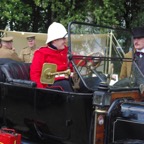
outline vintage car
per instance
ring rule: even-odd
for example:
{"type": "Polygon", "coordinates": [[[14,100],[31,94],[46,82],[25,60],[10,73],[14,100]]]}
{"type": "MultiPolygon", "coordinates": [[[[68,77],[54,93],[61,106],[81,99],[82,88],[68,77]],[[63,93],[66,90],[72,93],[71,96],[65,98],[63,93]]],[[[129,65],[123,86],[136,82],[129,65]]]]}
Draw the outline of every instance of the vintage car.
{"type": "Polygon", "coordinates": [[[22,134],[22,138],[26,143],[51,144],[105,144],[144,143],[144,102],[143,104],[144,94],[143,77],[136,64],[133,60],[133,58],[124,58],[124,54],[132,49],[132,36],[129,31],[122,29],[116,29],[87,23],[75,22],[71,22],[68,26],[68,45],[69,51],[68,55],[69,63],[72,63],[74,68],[73,77],[70,76],[72,72],[68,71],[56,72],[56,68],[49,64],[45,64],[41,76],[41,81],[44,83],[51,83],[56,75],[63,74],[67,74],[74,90],[73,92],[60,91],[53,88],[42,89],[36,87],[36,83],[30,80],[29,75],[30,63],[22,63],[9,60],[1,59],[0,72],[0,126],[15,129],[18,133],[22,134]],[[132,66],[132,73],[129,78],[121,79],[119,78],[122,64],[124,62],[129,62],[132,66]]]}

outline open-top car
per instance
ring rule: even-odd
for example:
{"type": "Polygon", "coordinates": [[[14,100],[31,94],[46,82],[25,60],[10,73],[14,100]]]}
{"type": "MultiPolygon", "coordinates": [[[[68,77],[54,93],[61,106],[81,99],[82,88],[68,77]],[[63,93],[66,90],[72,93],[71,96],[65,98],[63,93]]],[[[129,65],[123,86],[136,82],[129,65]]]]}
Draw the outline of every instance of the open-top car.
{"type": "Polygon", "coordinates": [[[69,65],[67,71],[57,72],[55,66],[50,64],[45,64],[41,76],[41,81],[44,83],[52,83],[54,77],[60,74],[67,74],[74,91],[70,92],[63,91],[52,88],[37,88],[35,82],[31,81],[29,77],[30,63],[23,63],[11,61],[2,64],[0,68],[0,121],[1,127],[6,127],[15,129],[19,133],[21,133],[23,138],[28,141],[41,143],[60,144],[109,144],[129,142],[133,143],[142,142],[144,140],[143,133],[143,98],[143,76],[134,61],[134,57],[128,58],[124,58],[124,54],[130,50],[132,50],[133,45],[131,32],[123,29],[117,29],[95,25],[87,23],[75,22],[71,22],[68,26],[68,46],[69,50],[68,55],[69,64],[73,64],[74,69],[73,73],[69,71],[69,65]],[[131,77],[120,79],[120,74],[122,63],[126,61],[126,62],[132,63],[132,68],[131,77]],[[137,133],[141,130],[140,134],[137,133]]]}

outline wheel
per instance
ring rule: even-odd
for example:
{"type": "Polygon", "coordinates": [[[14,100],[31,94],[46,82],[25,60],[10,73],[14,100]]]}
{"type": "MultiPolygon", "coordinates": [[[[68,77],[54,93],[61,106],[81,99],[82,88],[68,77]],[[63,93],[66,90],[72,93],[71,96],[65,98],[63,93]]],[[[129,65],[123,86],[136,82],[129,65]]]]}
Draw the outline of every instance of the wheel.
{"type": "Polygon", "coordinates": [[[105,56],[101,53],[99,52],[93,53],[95,52],[88,54],[87,57],[85,57],[76,64],[78,65],[76,65],[79,70],[82,71],[83,70],[82,74],[81,72],[82,76],[86,76],[92,73],[92,69],[93,70],[99,67],[101,63],[101,57],[105,56]]]}
{"type": "MultiPolygon", "coordinates": [[[[87,83],[88,86],[95,89],[95,87],[97,88],[99,84],[100,81],[101,83],[101,79],[98,77],[103,77],[102,73],[96,71],[98,70],[96,70],[101,64],[101,57],[105,56],[102,53],[98,52],[96,53],[91,53],[86,56],[88,57],[85,57],[76,64],[78,65],[76,65],[81,74],[81,75],[86,83],[87,83]],[[92,74],[95,74],[96,72],[97,77],[92,77],[92,74]],[[95,73],[93,71],[94,69],[95,73]]],[[[72,79],[74,84],[73,88],[76,89],[81,89],[79,88],[83,86],[79,86],[82,85],[82,81],[80,85],[80,79],[77,73],[74,72],[73,78],[72,79]]]]}
{"type": "Polygon", "coordinates": [[[81,63],[85,63],[87,67],[88,66],[92,66],[97,67],[100,65],[101,61],[101,59],[100,58],[104,56],[102,53],[98,52],[94,53],[94,52],[91,53],[86,56],[88,57],[86,57],[78,62],[77,67],[78,67],[84,64],[81,63]],[[92,60],[92,58],[91,60],[89,56],[99,57],[99,58],[92,60]]]}

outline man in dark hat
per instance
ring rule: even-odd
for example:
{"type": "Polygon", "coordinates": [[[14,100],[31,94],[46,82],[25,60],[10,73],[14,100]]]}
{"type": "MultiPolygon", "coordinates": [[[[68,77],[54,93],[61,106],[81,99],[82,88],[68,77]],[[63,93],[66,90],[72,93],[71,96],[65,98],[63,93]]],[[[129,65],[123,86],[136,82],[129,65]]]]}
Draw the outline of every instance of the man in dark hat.
{"type": "Polygon", "coordinates": [[[20,53],[19,57],[25,62],[27,63],[31,63],[33,58],[33,55],[36,49],[37,49],[36,44],[35,35],[30,35],[26,37],[28,43],[28,47],[23,48],[21,52],[20,53]]]}
{"type": "Polygon", "coordinates": [[[138,28],[134,28],[132,31],[133,38],[133,42],[135,50],[134,55],[134,60],[132,64],[132,72],[134,77],[133,81],[134,79],[134,84],[137,86],[141,86],[139,85],[144,84],[144,27],[136,27],[138,28]]]}
{"type": "Polygon", "coordinates": [[[134,39],[137,38],[144,38],[144,27],[137,27],[132,29],[132,34],[134,39]]]}
{"type": "MultiPolygon", "coordinates": [[[[144,52],[144,27],[137,27],[132,29],[133,42],[135,50],[134,56],[136,61],[137,62],[141,63],[143,66],[144,62],[143,54],[144,52]]],[[[120,79],[127,78],[125,77],[130,77],[131,75],[131,71],[132,63],[128,61],[124,61],[122,65],[122,66],[120,74],[120,79]]],[[[131,50],[130,52],[129,52],[125,54],[125,58],[131,58],[133,57],[132,53],[133,54],[131,50]]],[[[141,67],[139,67],[143,72],[144,74],[144,67],[139,65],[141,67]]]]}
{"type": "Polygon", "coordinates": [[[134,59],[142,73],[144,74],[144,27],[136,27],[138,28],[134,28],[132,31],[133,37],[134,49],[135,47],[134,59]]]}
{"type": "Polygon", "coordinates": [[[5,37],[1,38],[1,43],[0,54],[0,58],[8,58],[16,61],[20,61],[22,60],[18,57],[17,53],[13,50],[13,37],[8,36],[10,37],[5,37]]]}

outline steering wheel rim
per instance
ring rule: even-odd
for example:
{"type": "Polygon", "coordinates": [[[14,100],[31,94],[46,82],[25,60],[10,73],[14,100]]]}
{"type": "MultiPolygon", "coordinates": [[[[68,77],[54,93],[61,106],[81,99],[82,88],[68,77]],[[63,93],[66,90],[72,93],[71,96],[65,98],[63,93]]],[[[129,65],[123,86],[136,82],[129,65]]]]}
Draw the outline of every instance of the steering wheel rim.
{"type": "MultiPolygon", "coordinates": [[[[94,68],[98,68],[96,67],[100,66],[101,61],[100,58],[92,60],[88,60],[87,64],[89,62],[92,62],[90,63],[89,64],[88,66],[91,66],[89,65],[94,66],[94,68]]],[[[104,55],[102,53],[98,52],[94,53],[96,52],[93,52],[87,55],[89,58],[89,56],[93,56],[93,55],[97,57],[102,57],[104,55]]],[[[87,57],[84,58],[78,62],[76,66],[78,67],[82,65],[82,63],[84,63],[87,59],[87,57]]]]}

